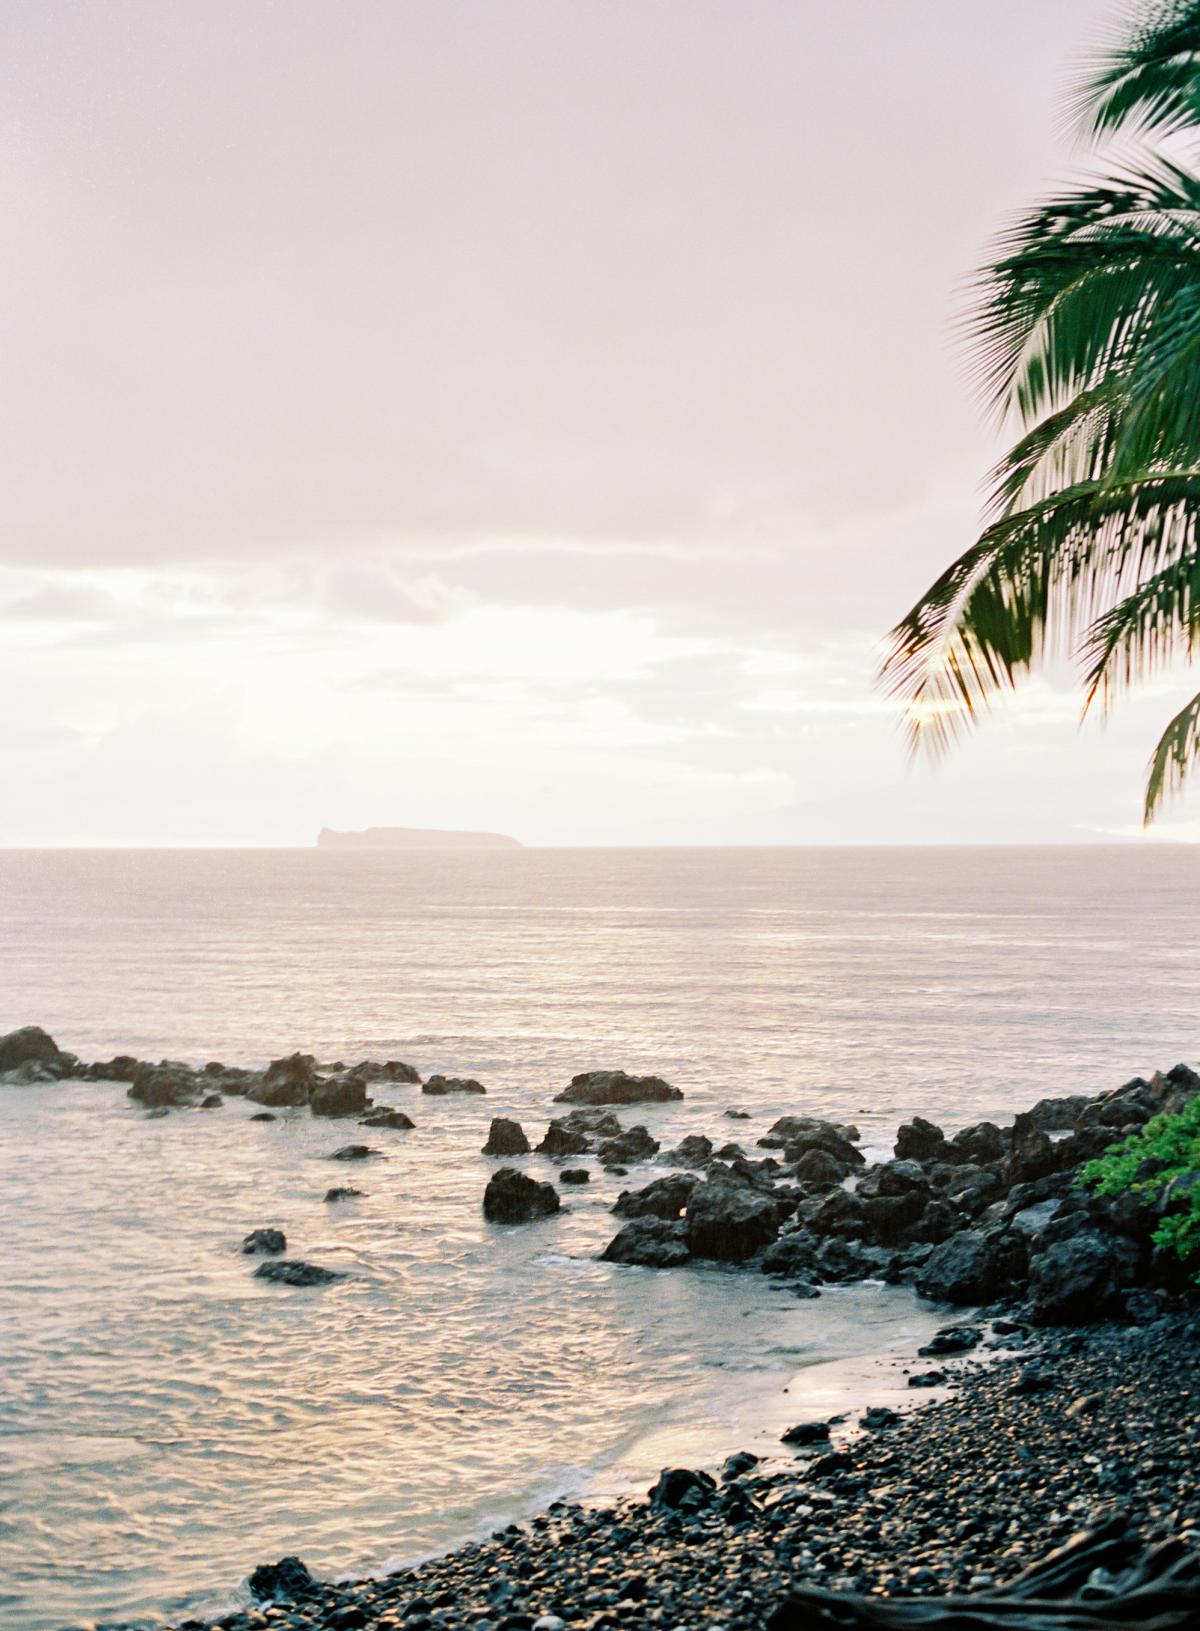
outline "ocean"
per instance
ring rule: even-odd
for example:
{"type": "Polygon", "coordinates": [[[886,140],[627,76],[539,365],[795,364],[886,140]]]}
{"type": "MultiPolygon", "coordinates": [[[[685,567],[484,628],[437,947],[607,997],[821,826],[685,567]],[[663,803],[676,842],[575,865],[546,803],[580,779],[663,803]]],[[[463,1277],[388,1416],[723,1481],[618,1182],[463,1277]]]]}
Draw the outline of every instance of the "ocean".
{"type": "Polygon", "coordinates": [[[486,1099],[432,1099],[405,1085],[375,1092],[413,1115],[415,1131],[358,1133],[387,1157],[349,1170],[327,1160],[358,1129],[295,1111],[255,1124],[244,1101],[148,1120],[115,1083],[0,1088],[0,1626],[27,1631],[218,1612],[242,1598],[249,1568],[292,1551],[329,1575],[387,1569],[489,1531],[560,1495],[598,1499],[647,1484],[660,1464],[711,1464],[740,1446],[771,1454],[808,1375],[850,1373],[863,1356],[910,1349],[940,1318],[903,1288],[848,1286],[804,1302],[755,1274],[710,1267],[658,1272],[600,1264],[614,1197],[662,1168],[594,1178],[555,1219],[511,1230],[485,1225],[479,1203],[493,1162],[479,1154],[491,1115],[514,1115],[537,1142],[561,1089],[578,1070],[616,1067],[662,1074],[685,1092],[683,1103],[620,1112],[670,1144],[691,1131],[753,1144],[777,1116],[795,1111],[857,1122],[869,1153],[887,1152],[898,1122],[920,1112],[950,1130],[985,1117],[1004,1121],[1042,1095],[1097,1091],[1197,1055],[1200,850],[1150,845],[1076,849],[584,850],[392,853],[293,851],[0,852],[0,1031],[37,1023],[86,1060],[116,1053],[251,1065],[300,1048],[324,1059],[392,1058],[485,1082],[486,1099]],[[261,1224],[284,1227],[293,1253],[347,1271],[330,1287],[297,1291],[256,1282],[239,1240],[261,1224]],[[346,1176],[369,1193],[337,1208],[321,1197],[346,1176]]]}

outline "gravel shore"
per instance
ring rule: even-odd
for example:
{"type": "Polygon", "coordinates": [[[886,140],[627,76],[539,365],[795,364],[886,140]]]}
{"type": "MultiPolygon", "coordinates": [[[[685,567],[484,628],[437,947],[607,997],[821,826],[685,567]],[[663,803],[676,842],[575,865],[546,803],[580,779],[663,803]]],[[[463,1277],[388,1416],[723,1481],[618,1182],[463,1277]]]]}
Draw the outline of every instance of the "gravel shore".
{"type": "Polygon", "coordinates": [[[1020,1347],[981,1366],[942,1356],[931,1362],[951,1374],[962,1365],[950,1396],[866,1430],[848,1421],[798,1452],[794,1467],[734,1457],[720,1478],[678,1468],[662,1477],[654,1495],[596,1511],[558,1502],[532,1520],[416,1568],[380,1579],[333,1586],[311,1580],[296,1559],[255,1572],[261,1606],[216,1621],[224,1631],[267,1627],[391,1631],[528,1631],[529,1627],[705,1626],[757,1631],[793,1582],[904,1595],[984,1589],[1007,1580],[1074,1532],[1119,1512],[1149,1541],[1180,1534],[1200,1547],[1200,1318],[1195,1311],[1152,1312],[1137,1325],[1106,1324],[1077,1331],[1009,1331],[1006,1341],[1020,1347]]]}

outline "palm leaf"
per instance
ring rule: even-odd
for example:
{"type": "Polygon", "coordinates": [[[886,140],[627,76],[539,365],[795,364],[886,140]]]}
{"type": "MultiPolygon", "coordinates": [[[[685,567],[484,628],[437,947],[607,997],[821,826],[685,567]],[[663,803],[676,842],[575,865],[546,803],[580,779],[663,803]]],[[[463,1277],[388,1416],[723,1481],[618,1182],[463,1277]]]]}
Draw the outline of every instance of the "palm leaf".
{"type": "Polygon", "coordinates": [[[1144,7],[1132,35],[1107,53],[1075,99],[1075,111],[1094,136],[1104,136],[1124,126],[1165,135],[1195,124],[1200,110],[1197,81],[1197,63],[1200,58],[1200,5],[1194,0],[1160,0],[1144,7]]]}
{"type": "Polygon", "coordinates": [[[1151,757],[1144,799],[1144,822],[1149,825],[1168,795],[1182,789],[1189,773],[1200,757],[1200,693],[1174,717],[1160,739],[1151,757]]]}

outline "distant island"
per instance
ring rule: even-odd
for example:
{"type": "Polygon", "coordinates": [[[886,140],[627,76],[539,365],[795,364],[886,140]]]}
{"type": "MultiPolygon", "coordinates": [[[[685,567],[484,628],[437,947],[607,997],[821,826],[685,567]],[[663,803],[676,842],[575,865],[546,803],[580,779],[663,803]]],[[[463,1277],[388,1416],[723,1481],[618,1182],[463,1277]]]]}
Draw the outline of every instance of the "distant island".
{"type": "Polygon", "coordinates": [[[497,833],[394,827],[374,827],[357,832],[341,832],[326,828],[320,830],[316,842],[318,848],[360,850],[491,849],[510,849],[523,847],[517,839],[497,833]]]}

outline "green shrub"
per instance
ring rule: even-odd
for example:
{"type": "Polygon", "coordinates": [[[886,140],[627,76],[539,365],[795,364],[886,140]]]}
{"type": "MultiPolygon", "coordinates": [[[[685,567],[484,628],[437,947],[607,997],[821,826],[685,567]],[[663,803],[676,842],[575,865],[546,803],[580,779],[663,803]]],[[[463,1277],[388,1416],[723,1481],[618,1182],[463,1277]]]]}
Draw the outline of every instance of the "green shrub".
{"type": "MultiPolygon", "coordinates": [[[[1196,1181],[1180,1198],[1180,1205],[1161,1219],[1153,1235],[1156,1244],[1171,1251],[1189,1265],[1200,1259],[1200,1096],[1195,1097],[1180,1113],[1156,1115],[1142,1128],[1085,1165],[1079,1181],[1104,1196],[1135,1193],[1146,1206],[1154,1204],[1174,1180],[1188,1174],[1196,1174],[1196,1181]]],[[[1200,1267],[1193,1276],[1200,1284],[1200,1267]]]]}

